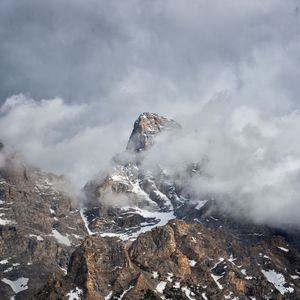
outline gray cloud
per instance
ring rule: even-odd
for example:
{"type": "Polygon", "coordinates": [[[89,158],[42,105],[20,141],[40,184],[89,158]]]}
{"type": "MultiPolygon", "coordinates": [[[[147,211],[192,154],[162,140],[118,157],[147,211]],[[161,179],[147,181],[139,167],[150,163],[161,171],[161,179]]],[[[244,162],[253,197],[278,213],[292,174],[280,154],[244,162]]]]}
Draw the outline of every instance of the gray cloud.
{"type": "Polygon", "coordinates": [[[232,102],[221,99],[212,104],[207,104],[201,112],[186,120],[182,131],[175,135],[161,135],[152,149],[146,155],[144,163],[145,168],[150,169],[158,163],[168,174],[175,176],[179,174],[183,178],[188,178],[185,184],[185,192],[194,195],[195,199],[212,199],[222,202],[226,210],[239,217],[251,219],[259,223],[266,223],[279,226],[300,225],[299,215],[300,211],[299,187],[300,171],[300,144],[298,140],[298,130],[300,123],[300,116],[299,111],[278,117],[263,118],[258,110],[244,106],[234,106],[232,102]],[[200,174],[194,174],[191,179],[187,173],[187,166],[192,162],[200,162],[200,174]]]}
{"type": "Polygon", "coordinates": [[[93,124],[94,120],[88,116],[95,113],[93,105],[81,104],[66,104],[62,99],[58,98],[47,100],[36,101],[21,95],[17,95],[7,99],[0,109],[0,128],[6,129],[1,132],[1,139],[5,144],[14,146],[14,148],[22,153],[28,161],[35,165],[39,166],[46,170],[68,175],[80,188],[89,178],[107,167],[113,154],[121,151],[125,147],[128,133],[131,130],[122,130],[122,124],[118,122],[93,124]]]}
{"type": "MultiPolygon", "coordinates": [[[[195,191],[201,195],[205,192],[236,195],[235,203],[247,198],[253,218],[260,221],[266,218],[270,223],[279,218],[296,220],[297,190],[299,146],[297,142],[298,115],[300,92],[299,84],[300,56],[300,17],[295,8],[300,6],[299,1],[262,0],[244,1],[237,0],[221,1],[192,0],[187,3],[180,0],[78,1],[56,0],[44,2],[36,0],[20,1],[4,0],[0,2],[0,87],[0,139],[20,150],[29,161],[47,170],[69,174],[77,184],[82,184],[96,172],[107,167],[110,157],[124,149],[134,120],[141,111],[152,111],[176,119],[185,127],[185,134],[180,137],[180,144],[172,141],[166,147],[168,154],[160,153],[169,168],[176,160],[178,170],[188,161],[201,159],[209,154],[206,170],[212,180],[195,181],[195,191]],[[262,197],[272,208],[265,213],[260,203],[262,197]],[[268,182],[275,176],[279,176],[277,184],[268,182]],[[253,192],[248,193],[244,183],[248,182],[253,192]],[[258,187],[257,178],[266,185],[258,187]],[[286,205],[281,206],[284,197],[286,205]]],[[[155,159],[157,149],[147,159],[155,159]]]]}
{"type": "MultiPolygon", "coordinates": [[[[248,3],[235,0],[226,1],[226,7],[222,1],[193,1],[188,5],[183,1],[140,1],[136,0],[124,1],[74,1],[60,0],[44,2],[31,0],[25,2],[5,0],[0,3],[0,53],[1,79],[0,94],[2,101],[13,94],[24,93],[36,99],[61,97],[69,101],[78,101],[85,102],[98,101],[103,109],[111,111],[114,103],[119,108],[125,106],[149,107],[149,101],[159,109],[162,102],[169,107],[171,103],[197,103],[201,100],[208,101],[214,93],[229,89],[244,83],[239,75],[241,65],[252,59],[254,51],[266,49],[267,53],[295,42],[298,23],[294,11],[298,1],[252,1],[248,3]]],[[[298,86],[291,77],[288,81],[282,80],[283,89],[298,90],[298,86]]],[[[292,66],[285,65],[286,70],[280,71],[290,74],[292,66]]],[[[297,55],[295,47],[293,55],[297,55]]]]}

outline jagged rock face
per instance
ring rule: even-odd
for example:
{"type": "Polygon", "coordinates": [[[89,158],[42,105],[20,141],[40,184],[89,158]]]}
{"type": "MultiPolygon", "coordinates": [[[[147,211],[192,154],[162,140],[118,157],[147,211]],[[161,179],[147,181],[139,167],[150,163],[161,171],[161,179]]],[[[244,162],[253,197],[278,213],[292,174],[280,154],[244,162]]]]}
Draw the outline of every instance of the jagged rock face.
{"type": "Polygon", "coordinates": [[[137,165],[132,164],[125,166],[116,166],[110,175],[106,177],[104,181],[95,184],[91,187],[94,192],[90,193],[90,201],[87,205],[84,213],[90,230],[104,235],[108,233],[121,237],[122,234],[125,237],[136,236],[145,230],[150,230],[153,226],[166,224],[168,220],[174,218],[177,210],[185,201],[178,192],[175,185],[166,174],[162,171],[160,176],[156,177],[148,173],[137,165]]]}
{"type": "Polygon", "coordinates": [[[134,237],[146,230],[150,230],[153,226],[166,224],[169,219],[174,218],[176,214],[176,210],[180,208],[186,200],[182,196],[173,179],[157,166],[157,170],[154,175],[151,171],[143,169],[141,162],[143,158],[139,153],[143,150],[149,150],[154,141],[155,137],[164,131],[177,130],[181,127],[174,121],[158,115],[150,113],[142,113],[135,122],[133,130],[128,143],[127,150],[125,153],[114,158],[112,168],[104,180],[89,182],[85,188],[88,200],[84,214],[87,225],[92,232],[96,232],[104,236],[109,233],[122,238],[134,237]]]}
{"type": "Polygon", "coordinates": [[[175,130],[180,128],[180,125],[173,120],[160,116],[154,113],[142,113],[136,121],[135,121],[133,130],[129,139],[128,145],[127,146],[127,150],[136,152],[140,152],[147,149],[153,145],[154,139],[160,132],[165,131],[175,130]]]}
{"type": "MultiPolygon", "coordinates": [[[[97,236],[88,237],[72,255],[68,269],[68,274],[60,280],[59,289],[66,295],[77,291],[85,299],[204,299],[297,299],[300,292],[300,280],[299,276],[300,260],[298,252],[281,237],[258,235],[247,236],[237,235],[224,228],[210,229],[200,224],[189,224],[179,220],[174,220],[162,227],[156,228],[139,236],[132,244],[121,241],[115,238],[104,238],[97,236]]],[[[51,299],[49,295],[55,295],[59,292],[55,286],[56,279],[52,285],[48,286],[37,295],[35,299],[51,299]]]]}
{"type": "Polygon", "coordinates": [[[46,283],[49,277],[56,272],[64,273],[68,263],[71,253],[87,234],[78,209],[74,205],[73,200],[67,195],[57,190],[55,184],[63,179],[55,175],[42,172],[25,164],[21,159],[12,155],[6,158],[5,166],[0,169],[0,291],[1,299],[8,299],[16,294],[16,299],[29,299],[34,292],[46,283]],[[13,281],[20,288],[13,290],[11,286],[13,281]]]}

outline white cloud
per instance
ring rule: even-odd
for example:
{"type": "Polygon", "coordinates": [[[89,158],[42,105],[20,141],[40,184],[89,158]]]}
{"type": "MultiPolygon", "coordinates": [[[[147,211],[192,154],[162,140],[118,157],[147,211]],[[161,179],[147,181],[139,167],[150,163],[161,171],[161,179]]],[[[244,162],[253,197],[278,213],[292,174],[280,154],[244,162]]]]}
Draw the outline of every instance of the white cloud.
{"type": "Polygon", "coordinates": [[[16,95],[6,100],[1,109],[0,127],[4,129],[1,133],[1,139],[5,144],[14,146],[16,150],[20,151],[28,161],[46,170],[67,175],[73,179],[77,184],[81,186],[90,178],[108,165],[112,156],[123,148],[126,142],[125,135],[118,124],[91,124],[90,116],[94,108],[88,105],[66,104],[62,99],[58,98],[47,100],[36,101],[28,98],[23,95],[16,95]]]}
{"type": "Polygon", "coordinates": [[[191,162],[201,162],[201,175],[193,177],[186,187],[186,192],[194,194],[196,198],[201,199],[211,198],[222,202],[230,213],[237,214],[241,217],[247,217],[257,222],[278,225],[300,225],[299,217],[300,209],[300,189],[298,184],[300,177],[300,146],[297,129],[300,121],[300,114],[295,112],[279,117],[264,119],[257,110],[247,107],[236,107],[230,102],[216,101],[213,105],[209,103],[201,112],[197,113],[185,120],[184,129],[178,135],[166,136],[161,136],[150,152],[146,156],[145,165],[148,169],[156,162],[170,173],[178,173],[184,176],[187,164],[191,162]]]}

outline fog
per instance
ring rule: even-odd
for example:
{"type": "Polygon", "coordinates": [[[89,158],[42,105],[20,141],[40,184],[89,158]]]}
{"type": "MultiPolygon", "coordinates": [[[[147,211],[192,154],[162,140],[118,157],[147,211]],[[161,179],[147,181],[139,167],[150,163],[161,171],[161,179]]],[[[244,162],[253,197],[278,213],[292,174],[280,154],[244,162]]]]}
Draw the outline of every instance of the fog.
{"type": "Polygon", "coordinates": [[[265,223],[278,226],[285,225],[299,225],[300,202],[299,198],[300,192],[299,184],[300,174],[300,144],[298,140],[298,130],[300,123],[300,112],[295,112],[283,116],[264,119],[258,111],[245,106],[238,107],[232,106],[229,101],[217,101],[207,104],[202,110],[189,118],[184,125],[182,130],[176,134],[162,134],[157,140],[152,149],[145,154],[144,168],[156,170],[152,167],[157,164],[169,174],[175,177],[178,173],[185,181],[185,192],[192,195],[194,199],[203,200],[210,199],[221,201],[226,211],[240,218],[247,218],[258,223],[265,223]],[[199,163],[200,168],[190,179],[186,168],[192,163],[199,163]]]}

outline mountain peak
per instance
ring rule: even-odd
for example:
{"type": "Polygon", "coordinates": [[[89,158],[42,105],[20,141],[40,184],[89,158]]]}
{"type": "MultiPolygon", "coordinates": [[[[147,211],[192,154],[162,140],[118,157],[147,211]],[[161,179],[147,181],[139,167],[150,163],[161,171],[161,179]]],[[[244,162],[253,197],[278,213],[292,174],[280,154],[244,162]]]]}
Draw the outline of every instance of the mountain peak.
{"type": "Polygon", "coordinates": [[[175,121],[159,115],[155,113],[144,112],[139,115],[138,119],[134,122],[134,127],[130,136],[126,149],[132,151],[136,152],[140,152],[147,149],[152,146],[154,141],[154,137],[158,135],[160,132],[170,130],[179,129],[180,125],[175,121]]]}

